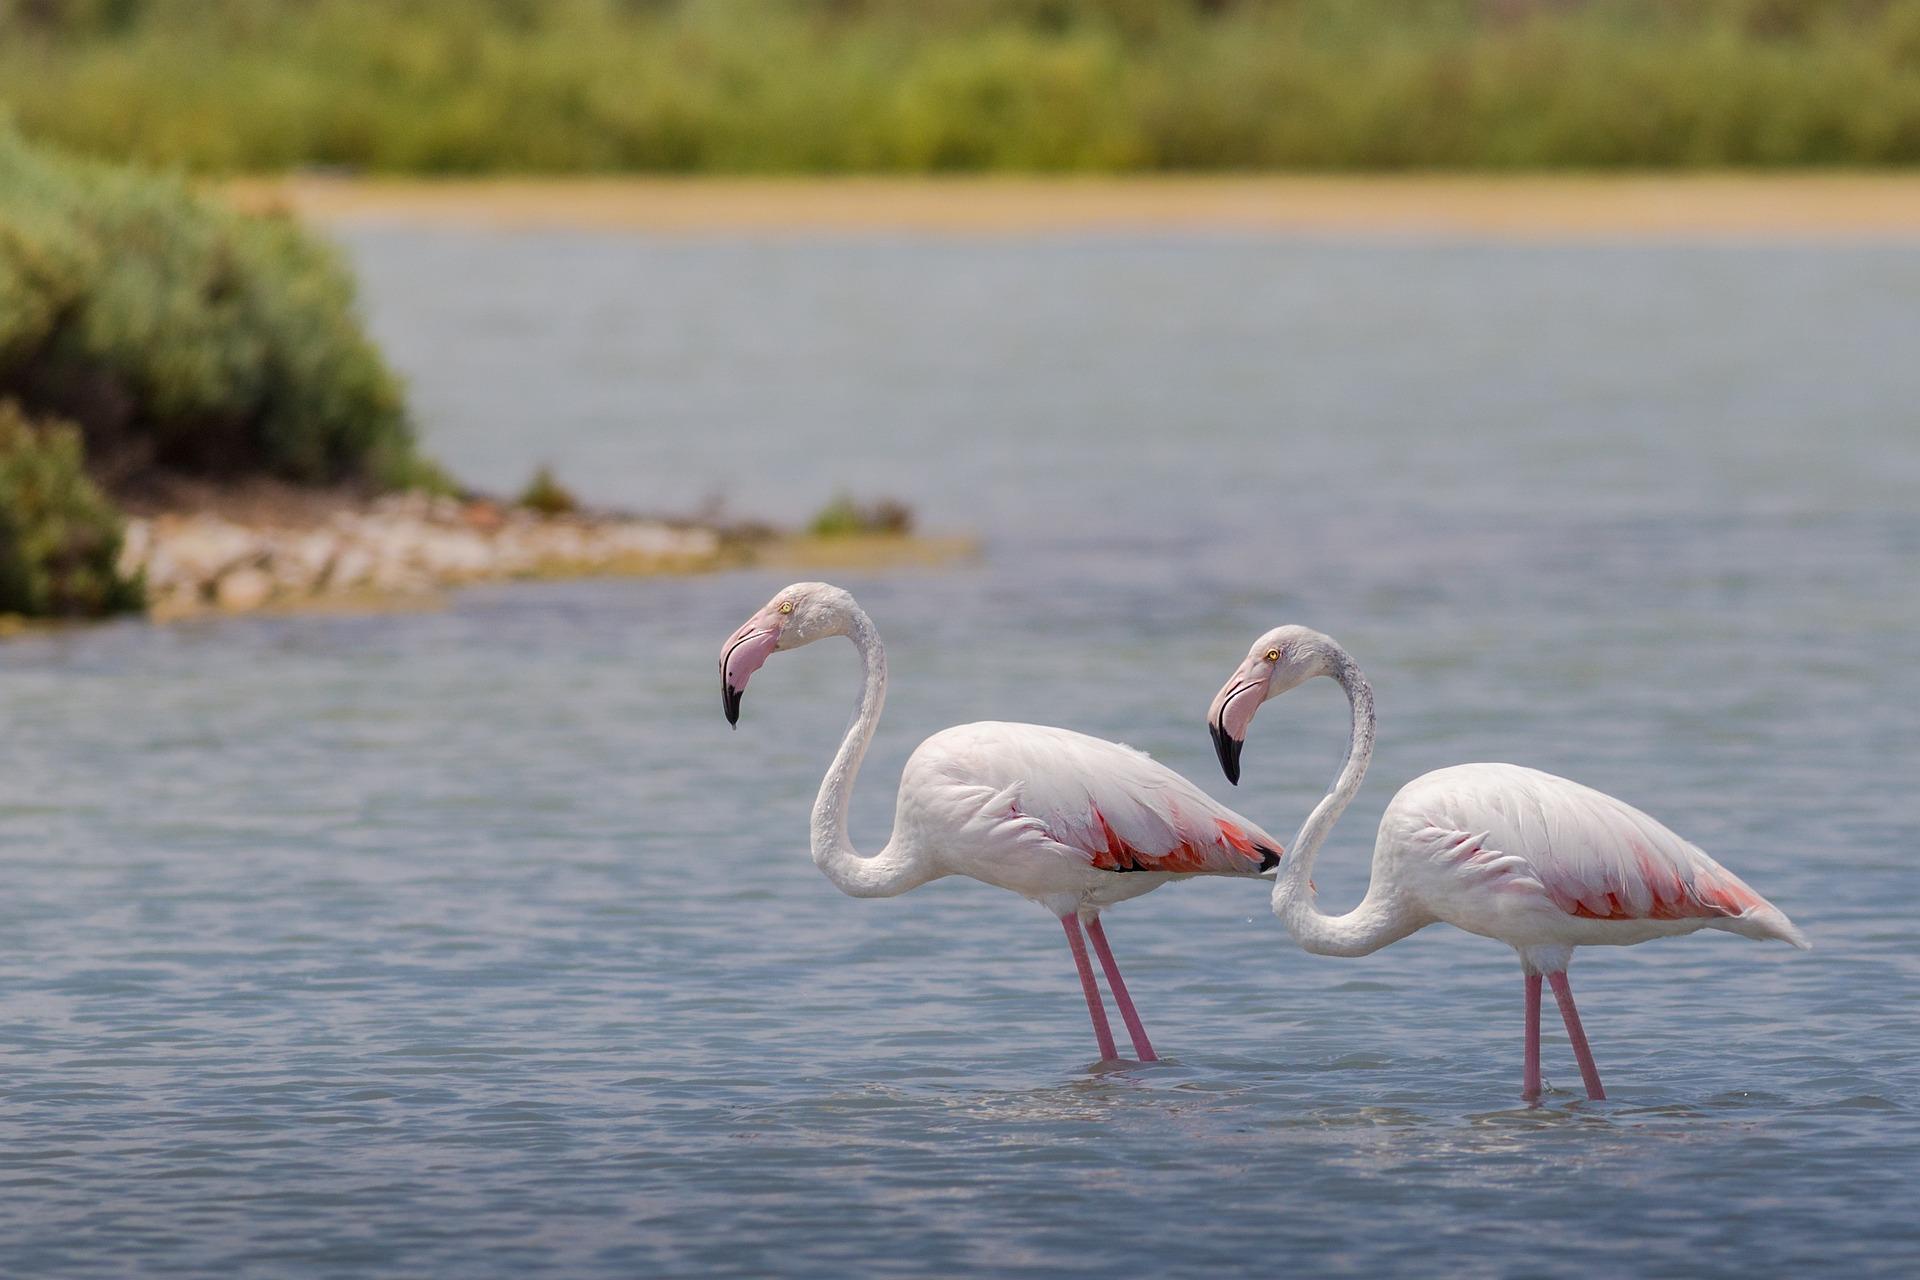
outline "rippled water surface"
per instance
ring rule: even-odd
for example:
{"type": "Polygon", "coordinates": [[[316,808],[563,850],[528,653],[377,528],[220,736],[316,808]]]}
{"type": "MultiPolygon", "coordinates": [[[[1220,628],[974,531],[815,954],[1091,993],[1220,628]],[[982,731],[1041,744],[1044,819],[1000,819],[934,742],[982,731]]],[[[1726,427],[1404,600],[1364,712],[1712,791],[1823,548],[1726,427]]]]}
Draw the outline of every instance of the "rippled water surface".
{"type": "MultiPolygon", "coordinates": [[[[720,640],[790,574],[470,590],[442,611],[58,631],[1,644],[0,1229],[7,1274],[511,1275],[1096,1273],[1911,1274],[1916,1254],[1916,707],[1920,705],[1920,254],[1889,250],[1343,246],[1233,239],[729,242],[361,230],[349,234],[375,324],[409,374],[434,448],[461,473],[504,488],[547,459],[599,499],[684,510],[717,493],[738,513],[796,520],[838,487],[903,496],[935,527],[984,535],[979,562],[938,574],[846,575],[888,640],[895,684],[853,814],[860,844],[883,841],[900,763],[926,733],[969,718],[1030,718],[1127,739],[1225,796],[1200,720],[1209,697],[1260,630],[1298,620],[1339,635],[1375,681],[1382,720],[1374,771],[1316,871],[1324,903],[1356,901],[1377,815],[1401,781],[1448,762],[1507,758],[1575,776],[1647,808],[1730,863],[1813,936],[1811,955],[1718,933],[1582,955],[1573,975],[1611,1100],[1591,1104],[1549,1013],[1545,1106],[1519,1106],[1521,978],[1510,951],[1440,927],[1360,961],[1294,951],[1253,883],[1178,884],[1110,913],[1113,941],[1165,1062],[1099,1066],[1059,927],[1030,903],[957,879],[886,902],[842,898],[806,858],[806,812],[852,699],[858,668],[845,645],[777,656],[756,679],[737,733],[721,720],[712,663],[720,640]]],[[[1324,681],[1261,717],[1234,804],[1289,836],[1339,762],[1345,706],[1324,681]]]]}

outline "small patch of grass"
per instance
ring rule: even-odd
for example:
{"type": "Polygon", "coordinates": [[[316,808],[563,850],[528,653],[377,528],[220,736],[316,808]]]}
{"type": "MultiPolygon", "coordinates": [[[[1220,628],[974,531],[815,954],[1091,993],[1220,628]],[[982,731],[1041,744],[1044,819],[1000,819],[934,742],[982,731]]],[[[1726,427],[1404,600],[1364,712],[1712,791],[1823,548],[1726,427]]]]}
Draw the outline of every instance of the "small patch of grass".
{"type": "Polygon", "coordinates": [[[914,518],[911,508],[897,500],[883,498],[870,503],[861,503],[843,494],[836,497],[814,516],[808,527],[809,534],[816,537],[841,537],[867,535],[904,536],[912,532],[914,518]]]}
{"type": "Polygon", "coordinates": [[[542,465],[536,472],[517,500],[517,505],[549,517],[572,514],[580,510],[580,504],[575,494],[559,482],[550,467],[542,465]]]}

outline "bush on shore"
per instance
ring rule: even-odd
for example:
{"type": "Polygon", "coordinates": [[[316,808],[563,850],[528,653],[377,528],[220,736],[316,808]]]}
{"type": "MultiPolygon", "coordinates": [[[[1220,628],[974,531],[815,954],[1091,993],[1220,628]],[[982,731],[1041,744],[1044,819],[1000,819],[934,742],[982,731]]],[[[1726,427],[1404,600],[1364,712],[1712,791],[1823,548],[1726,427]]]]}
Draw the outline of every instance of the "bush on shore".
{"type": "Polygon", "coordinates": [[[550,466],[541,465],[517,499],[516,505],[549,517],[572,514],[579,510],[580,504],[575,494],[558,480],[550,466]]]}
{"type": "Polygon", "coordinates": [[[899,500],[883,498],[870,503],[860,503],[844,493],[833,499],[814,516],[808,527],[809,534],[815,537],[841,537],[865,535],[904,536],[912,532],[914,520],[912,509],[899,500]]]}
{"type": "Polygon", "coordinates": [[[1653,167],[1912,164],[1920,161],[1920,0],[832,0],[196,0],[0,0],[0,102],[27,132],[95,152],[217,172],[328,164],[400,172],[1122,170],[1653,167]]]}
{"type": "Polygon", "coordinates": [[[284,217],[245,216],[196,198],[180,182],[49,153],[0,128],[0,392],[31,412],[55,415],[79,424],[95,476],[115,491],[158,471],[218,477],[264,474],[303,483],[359,483],[378,488],[411,483],[426,473],[415,447],[399,383],[371,344],[354,310],[353,283],[331,250],[284,217]]]}
{"type": "Polygon", "coordinates": [[[0,399],[0,612],[42,617],[92,617],[141,608],[144,598],[140,581],[123,577],[117,567],[123,539],[122,519],[85,474],[81,432],[73,423],[31,420],[15,403],[0,399]]]}

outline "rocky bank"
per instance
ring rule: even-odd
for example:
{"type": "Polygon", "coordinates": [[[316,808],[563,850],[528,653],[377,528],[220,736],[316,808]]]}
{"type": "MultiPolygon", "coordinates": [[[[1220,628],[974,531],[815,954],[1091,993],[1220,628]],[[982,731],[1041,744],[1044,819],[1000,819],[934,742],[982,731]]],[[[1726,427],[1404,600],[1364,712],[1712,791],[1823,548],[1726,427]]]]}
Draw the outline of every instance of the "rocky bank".
{"type": "Polygon", "coordinates": [[[579,513],[548,515],[491,501],[412,494],[393,495],[296,522],[246,520],[209,512],[137,516],[128,520],[121,561],[124,571],[144,573],[152,614],[163,619],[210,611],[239,612],[378,597],[423,596],[453,586],[500,579],[670,572],[715,567],[726,555],[729,540],[716,529],[620,515],[579,513]]]}

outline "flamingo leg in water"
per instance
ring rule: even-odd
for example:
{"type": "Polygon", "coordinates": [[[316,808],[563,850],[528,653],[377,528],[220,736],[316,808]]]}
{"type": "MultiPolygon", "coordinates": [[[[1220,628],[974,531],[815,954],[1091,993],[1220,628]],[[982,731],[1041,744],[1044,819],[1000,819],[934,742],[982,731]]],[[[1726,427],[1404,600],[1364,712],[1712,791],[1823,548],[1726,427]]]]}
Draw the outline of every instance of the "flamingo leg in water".
{"type": "Polygon", "coordinates": [[[1086,929],[1140,1061],[1153,1063],[1157,1058],[1128,992],[1106,938],[1102,922],[1097,915],[1086,921],[1086,929]]]}
{"type": "Polygon", "coordinates": [[[1089,960],[1079,921],[1075,914],[1060,916],[1079,973],[1102,1060],[1115,1060],[1118,1055],[1099,990],[1089,960]]]}
{"type": "Polygon", "coordinates": [[[1540,1057],[1540,1026],[1542,979],[1540,974],[1530,973],[1525,976],[1525,1060],[1523,1082],[1523,1098],[1529,1102],[1537,1101],[1541,1094],[1540,1057]]]}
{"type": "Polygon", "coordinates": [[[1566,974],[1562,971],[1547,975],[1557,1000],[1589,1097],[1596,1100],[1605,1100],[1605,1094],[1575,1005],[1566,974]]]}

